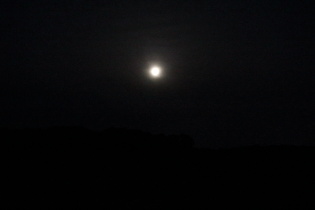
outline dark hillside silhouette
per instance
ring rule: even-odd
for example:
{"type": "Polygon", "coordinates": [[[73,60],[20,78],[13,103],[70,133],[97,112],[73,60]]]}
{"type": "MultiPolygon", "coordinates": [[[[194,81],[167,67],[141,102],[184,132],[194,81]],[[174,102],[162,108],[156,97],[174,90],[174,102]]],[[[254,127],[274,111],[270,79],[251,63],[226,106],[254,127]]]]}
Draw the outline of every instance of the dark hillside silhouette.
{"type": "Polygon", "coordinates": [[[38,207],[45,209],[76,209],[80,208],[115,209],[168,209],[228,208],[243,207],[258,209],[308,209],[314,207],[315,187],[315,148],[311,147],[282,146],[252,147],[216,150],[194,148],[192,139],[185,135],[155,135],[141,131],[116,128],[109,129],[98,132],[82,128],[73,128],[60,127],[45,129],[29,129],[19,130],[1,129],[1,150],[4,155],[2,170],[4,175],[2,179],[6,197],[6,204],[12,209],[31,209],[38,207]]]}

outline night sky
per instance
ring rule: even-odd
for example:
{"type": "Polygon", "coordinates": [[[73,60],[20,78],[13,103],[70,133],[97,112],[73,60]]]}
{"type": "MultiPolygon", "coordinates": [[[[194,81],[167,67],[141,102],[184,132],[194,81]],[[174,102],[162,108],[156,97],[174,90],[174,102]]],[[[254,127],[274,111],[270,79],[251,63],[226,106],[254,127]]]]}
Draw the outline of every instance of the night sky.
{"type": "Polygon", "coordinates": [[[154,133],[175,134],[187,134],[193,137],[197,146],[223,147],[256,144],[314,144],[315,73],[314,72],[315,43],[313,29],[315,20],[313,1],[289,0],[284,1],[266,0],[246,1],[224,0],[193,1],[189,0],[171,1],[167,0],[145,1],[104,1],[79,0],[75,1],[53,0],[34,0],[30,1],[2,0],[0,4],[0,16],[1,30],[0,35],[0,127],[11,127],[82,126],[93,129],[116,127],[141,130],[154,133]],[[164,70],[161,78],[153,79],[148,76],[148,69],[153,65],[158,65],[164,70]]]}

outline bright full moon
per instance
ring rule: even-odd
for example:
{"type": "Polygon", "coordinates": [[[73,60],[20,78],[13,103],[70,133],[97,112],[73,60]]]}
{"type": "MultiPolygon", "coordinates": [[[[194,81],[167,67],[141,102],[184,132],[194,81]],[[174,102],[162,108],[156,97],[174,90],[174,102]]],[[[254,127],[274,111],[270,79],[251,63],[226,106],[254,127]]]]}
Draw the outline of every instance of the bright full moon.
{"type": "Polygon", "coordinates": [[[152,77],[157,78],[161,76],[161,68],[156,66],[155,66],[150,69],[150,73],[152,77]]]}

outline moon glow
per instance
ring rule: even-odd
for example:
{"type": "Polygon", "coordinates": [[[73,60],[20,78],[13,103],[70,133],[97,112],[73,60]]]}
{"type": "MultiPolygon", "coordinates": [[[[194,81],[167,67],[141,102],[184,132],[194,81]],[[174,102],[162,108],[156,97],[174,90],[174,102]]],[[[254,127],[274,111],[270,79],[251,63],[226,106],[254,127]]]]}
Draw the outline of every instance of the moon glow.
{"type": "Polygon", "coordinates": [[[161,68],[157,66],[153,66],[152,68],[151,66],[150,73],[151,77],[155,78],[159,78],[161,75],[161,68]]]}

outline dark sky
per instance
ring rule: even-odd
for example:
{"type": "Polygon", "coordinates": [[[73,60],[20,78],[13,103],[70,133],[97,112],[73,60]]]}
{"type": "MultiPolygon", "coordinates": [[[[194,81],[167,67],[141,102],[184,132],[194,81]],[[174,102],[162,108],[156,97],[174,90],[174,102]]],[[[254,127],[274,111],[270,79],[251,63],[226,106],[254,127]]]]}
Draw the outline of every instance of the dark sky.
{"type": "Polygon", "coordinates": [[[30,127],[64,125],[83,126],[93,128],[124,127],[158,133],[185,133],[191,135],[199,146],[232,146],[252,144],[307,144],[314,143],[314,116],[313,111],[315,103],[314,33],[311,32],[315,22],[312,1],[292,0],[281,1],[267,0],[246,1],[224,0],[192,1],[188,0],[172,1],[92,1],[36,0],[28,1],[2,0],[0,7],[1,34],[0,45],[1,49],[0,92],[0,126],[9,127],[30,127]],[[152,62],[163,66],[164,76],[158,80],[151,80],[145,73],[152,62]]]}

